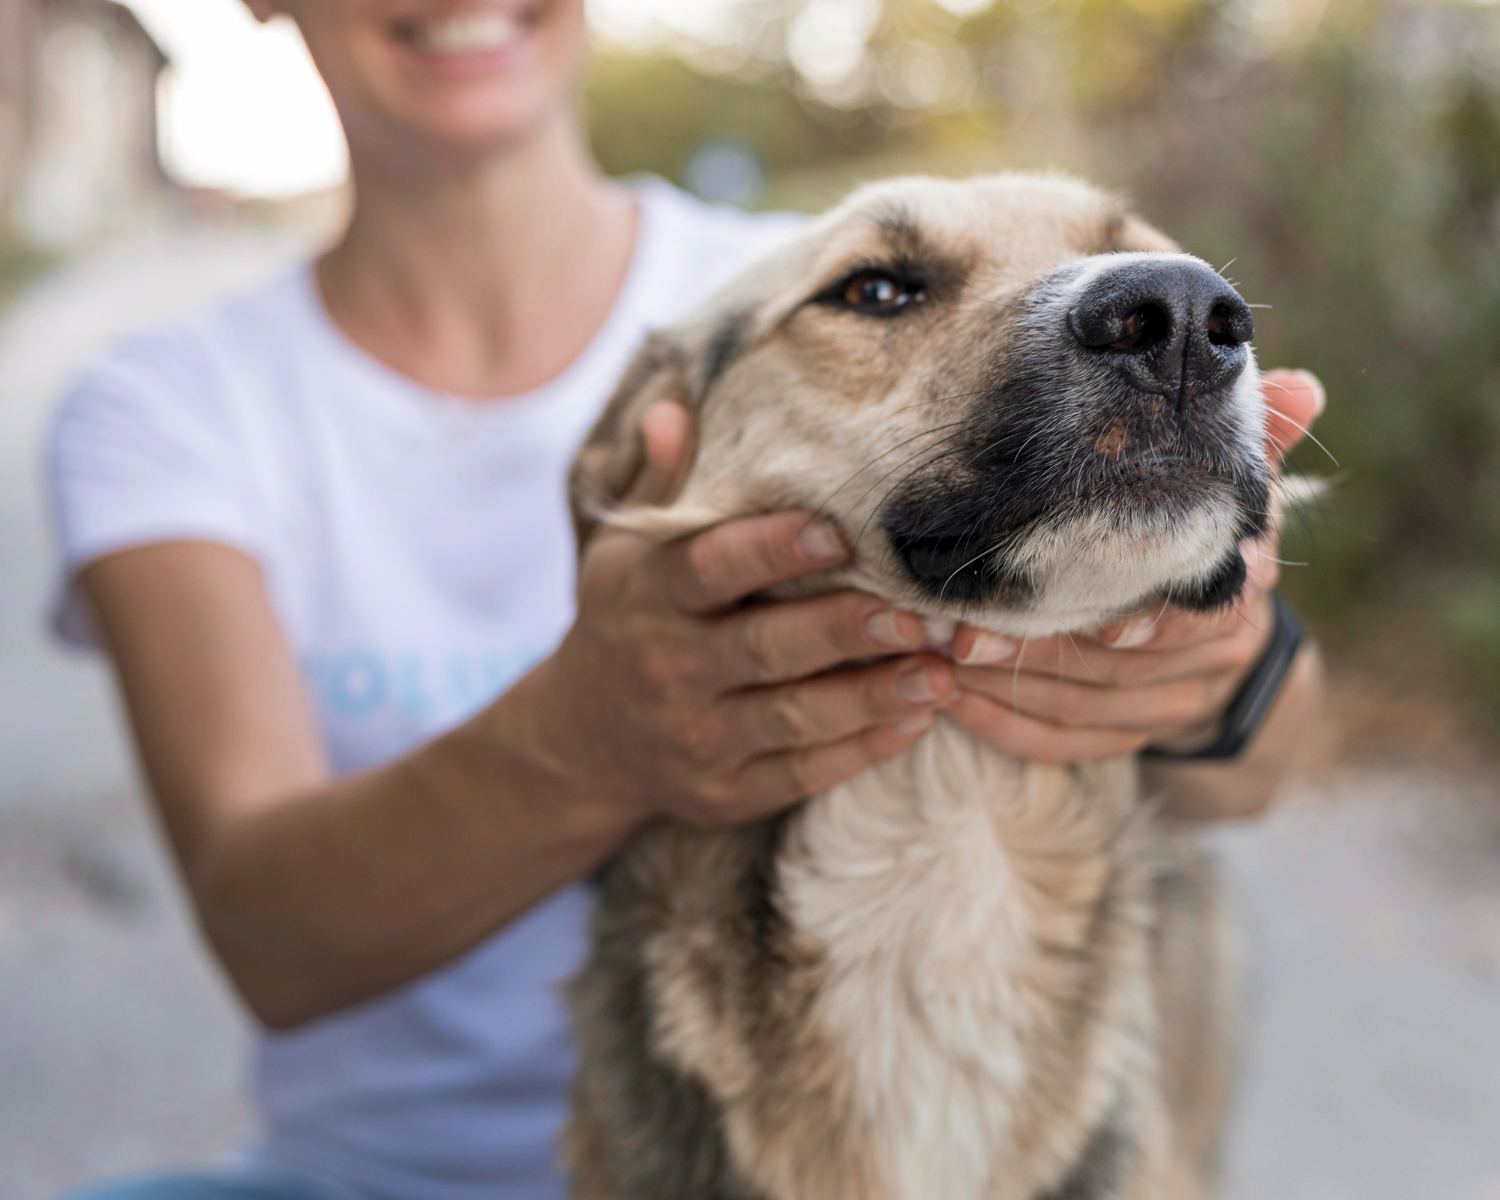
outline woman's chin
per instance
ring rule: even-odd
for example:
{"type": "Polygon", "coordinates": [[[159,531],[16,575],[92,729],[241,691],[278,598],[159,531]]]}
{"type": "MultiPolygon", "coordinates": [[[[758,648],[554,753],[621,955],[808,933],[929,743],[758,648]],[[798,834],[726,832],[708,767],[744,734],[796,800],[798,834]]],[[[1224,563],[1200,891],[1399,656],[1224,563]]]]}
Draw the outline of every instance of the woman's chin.
{"type": "Polygon", "coordinates": [[[556,115],[556,104],[530,96],[519,96],[498,102],[492,97],[482,104],[443,104],[426,106],[403,123],[411,140],[417,143],[422,157],[430,159],[432,166],[446,166],[459,169],[482,166],[485,161],[525,143],[537,136],[556,115]]]}

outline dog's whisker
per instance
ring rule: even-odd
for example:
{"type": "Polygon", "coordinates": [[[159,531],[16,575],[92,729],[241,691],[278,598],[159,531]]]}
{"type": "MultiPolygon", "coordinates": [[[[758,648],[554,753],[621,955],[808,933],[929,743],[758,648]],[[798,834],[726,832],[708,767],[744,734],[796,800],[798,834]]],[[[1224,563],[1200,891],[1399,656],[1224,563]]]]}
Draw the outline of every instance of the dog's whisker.
{"type": "MultiPolygon", "coordinates": [[[[1077,644],[1073,632],[1068,632],[1066,636],[1070,645],[1081,664],[1095,683],[1101,682],[1100,677],[1095,673],[1077,644]]],[[[1063,681],[1061,658],[1059,658],[1058,677],[1059,682],[1063,681]]]]}
{"type": "Polygon", "coordinates": [[[951,572],[940,588],[938,598],[940,602],[944,599],[948,585],[960,574],[965,570],[989,555],[997,552],[1002,547],[998,542],[989,546],[960,565],[951,572]]]}
{"type": "MultiPolygon", "coordinates": [[[[1311,432],[1309,428],[1297,422],[1277,409],[1275,417],[1298,430],[1309,440],[1326,454],[1336,467],[1341,465],[1336,458],[1320,440],[1311,432]]],[[[1285,385],[1270,381],[1271,385],[1285,391],[1291,391],[1285,385]]]]}
{"type": "Polygon", "coordinates": [[[1281,452],[1283,459],[1289,453],[1290,447],[1283,441],[1279,439],[1267,430],[1263,435],[1267,441],[1269,441],[1281,452]]]}
{"type": "MultiPolygon", "coordinates": [[[[894,473],[900,470],[914,459],[959,435],[962,431],[953,427],[961,427],[967,423],[963,421],[956,421],[938,427],[907,439],[885,453],[887,454],[904,447],[924,436],[937,433],[944,429],[951,429],[955,430],[949,433],[932,445],[922,448],[910,457],[893,467],[871,485],[850,507],[855,508],[867,498],[871,492],[894,473]]],[[[841,485],[839,490],[846,486],[880,459],[876,459],[847,480],[841,485]]],[[[882,458],[887,455],[883,454],[882,458]]]]}
{"type": "MultiPolygon", "coordinates": [[[[836,495],[866,471],[879,463],[880,459],[887,458],[899,450],[903,449],[921,438],[933,437],[933,435],[939,434],[946,429],[960,429],[966,422],[962,419],[951,422],[946,422],[928,429],[922,429],[909,437],[902,440],[875,456],[847,477],[830,492],[829,491],[828,496],[820,507],[827,504],[836,495]]],[[[954,433],[947,436],[954,437],[954,433]]],[[[864,495],[868,495],[867,491],[864,495]]]]}
{"type": "MultiPolygon", "coordinates": [[[[876,503],[872,505],[853,540],[853,548],[857,549],[860,544],[872,521],[880,514],[891,495],[921,471],[956,452],[950,449],[937,454],[925,462],[917,465],[890,486],[876,503]]],[[[918,456],[914,455],[907,463],[911,462],[918,456]]]]}
{"type": "Polygon", "coordinates": [[[970,398],[984,394],[991,389],[985,388],[973,390],[973,391],[949,394],[931,399],[917,402],[894,410],[892,415],[896,415],[935,404],[956,400],[970,398]]]}
{"type": "Polygon", "coordinates": [[[934,455],[931,459],[919,464],[891,485],[877,503],[871,506],[870,510],[855,536],[852,543],[852,549],[858,548],[870,525],[883,509],[890,496],[912,479],[920,472],[959,452],[957,449],[950,449],[934,455]]]}
{"type": "Polygon", "coordinates": [[[1021,671],[1021,666],[1026,650],[1030,643],[1030,638],[1023,637],[1017,655],[1012,678],[1012,707],[1019,710],[1019,678],[1021,671]]]}
{"type": "MultiPolygon", "coordinates": [[[[924,437],[935,435],[943,430],[961,426],[965,423],[962,419],[920,431],[891,447],[862,466],[842,482],[819,504],[814,508],[822,513],[836,496],[862,474],[871,469],[885,457],[924,437]]],[[[868,494],[868,490],[860,499],[862,501],[868,494]]],[[[870,490],[881,482],[877,480],[870,490]]],[[[860,502],[856,500],[855,507],[860,502]]]]}
{"type": "MultiPolygon", "coordinates": [[[[857,548],[870,523],[880,512],[891,494],[906,483],[918,472],[956,451],[943,451],[898,479],[886,492],[878,503],[872,506],[853,541],[853,548],[857,548]]],[[[878,480],[857,500],[849,508],[849,514],[858,508],[871,493],[893,474],[923,455],[930,452],[959,434],[956,432],[943,438],[934,446],[926,447],[892,469],[878,480]]]]}

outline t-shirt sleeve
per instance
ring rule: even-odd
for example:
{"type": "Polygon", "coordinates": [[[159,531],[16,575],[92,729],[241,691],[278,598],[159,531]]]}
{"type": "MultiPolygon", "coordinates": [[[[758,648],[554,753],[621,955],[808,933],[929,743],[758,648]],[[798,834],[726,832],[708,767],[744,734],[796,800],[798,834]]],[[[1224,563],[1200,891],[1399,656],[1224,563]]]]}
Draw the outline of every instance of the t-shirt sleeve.
{"type": "Polygon", "coordinates": [[[47,449],[48,482],[60,552],[60,568],[51,616],[54,630],[66,642],[84,647],[96,644],[87,608],[75,582],[80,568],[113,552],[150,543],[182,539],[215,540],[255,553],[256,543],[249,517],[243,453],[237,454],[230,401],[224,379],[217,379],[207,358],[172,338],[138,340],[109,354],[73,384],[62,398],[51,426],[47,449]]]}

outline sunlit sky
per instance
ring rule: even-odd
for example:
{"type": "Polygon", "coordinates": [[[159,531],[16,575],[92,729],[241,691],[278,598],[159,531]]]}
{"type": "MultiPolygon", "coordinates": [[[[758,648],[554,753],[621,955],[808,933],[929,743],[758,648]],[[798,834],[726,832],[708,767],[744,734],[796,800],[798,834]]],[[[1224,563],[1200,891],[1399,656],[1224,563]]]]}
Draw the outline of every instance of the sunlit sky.
{"type": "MultiPolygon", "coordinates": [[[[331,103],[294,26],[283,18],[260,27],[238,0],[125,0],[171,58],[173,66],[163,81],[159,107],[163,162],[173,177],[188,185],[226,189],[245,196],[278,197],[335,185],[348,168],[345,145],[331,103]]],[[[721,14],[734,0],[589,0],[590,19],[603,35],[619,40],[643,40],[666,28],[710,38],[721,14]]]]}

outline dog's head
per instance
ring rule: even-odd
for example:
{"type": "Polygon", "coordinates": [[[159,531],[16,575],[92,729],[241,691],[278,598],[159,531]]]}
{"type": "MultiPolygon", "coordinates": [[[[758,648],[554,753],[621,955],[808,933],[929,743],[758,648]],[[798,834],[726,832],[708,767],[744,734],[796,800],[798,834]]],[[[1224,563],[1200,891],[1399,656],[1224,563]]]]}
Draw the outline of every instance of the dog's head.
{"type": "Polygon", "coordinates": [[[819,511],[841,528],[854,551],[849,566],[820,579],[819,587],[855,586],[918,612],[1026,635],[1087,629],[1157,599],[1208,608],[1235,598],[1245,575],[1236,543],[1266,526],[1269,482],[1250,309],[1227,281],[1095,189],[1057,177],[1006,175],[960,182],[908,178],[865,188],[752,267],[678,327],[652,336],[574,464],[572,496],[581,539],[601,520],[671,537],[734,516],[792,508],[819,511]],[[639,417],[662,398],[682,402],[697,415],[696,453],[670,503],[652,508],[621,506],[643,464],[639,417]]]}

